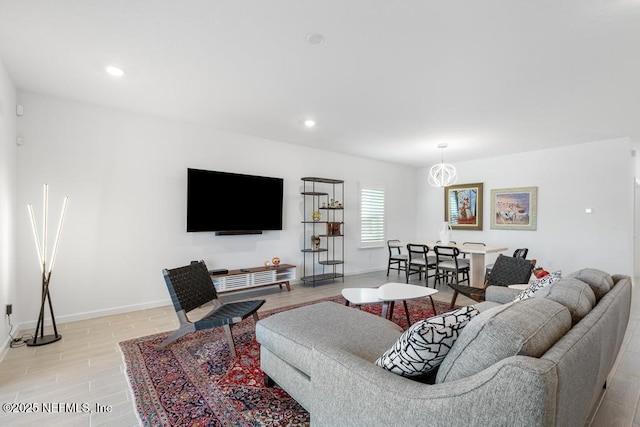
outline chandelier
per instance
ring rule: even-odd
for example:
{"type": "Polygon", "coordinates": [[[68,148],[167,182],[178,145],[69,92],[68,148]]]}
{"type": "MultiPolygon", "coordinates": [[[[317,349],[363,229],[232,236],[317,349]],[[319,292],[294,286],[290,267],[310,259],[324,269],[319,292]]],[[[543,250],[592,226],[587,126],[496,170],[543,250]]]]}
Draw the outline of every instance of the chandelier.
{"type": "Polygon", "coordinates": [[[437,164],[431,167],[428,180],[430,185],[438,187],[445,187],[453,184],[456,182],[457,178],[456,168],[450,164],[445,164],[443,160],[443,156],[444,148],[447,148],[448,144],[442,143],[438,144],[438,148],[442,149],[442,159],[440,164],[437,164]]]}

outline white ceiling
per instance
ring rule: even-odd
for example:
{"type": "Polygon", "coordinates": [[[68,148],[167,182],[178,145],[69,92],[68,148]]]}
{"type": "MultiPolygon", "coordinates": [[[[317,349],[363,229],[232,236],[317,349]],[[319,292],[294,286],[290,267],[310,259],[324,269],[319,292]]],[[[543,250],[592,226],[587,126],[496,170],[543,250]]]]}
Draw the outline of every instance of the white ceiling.
{"type": "Polygon", "coordinates": [[[449,143],[443,157],[450,162],[534,149],[627,136],[640,140],[640,0],[315,0],[55,0],[0,0],[0,57],[19,89],[171,118],[297,144],[421,167],[440,162],[439,142],[449,143]],[[118,80],[105,74],[104,67],[114,63],[126,69],[126,76],[118,80]],[[321,33],[326,40],[318,46],[305,41],[309,33],[321,33]],[[309,116],[318,120],[315,129],[305,129],[300,123],[309,116]]]}

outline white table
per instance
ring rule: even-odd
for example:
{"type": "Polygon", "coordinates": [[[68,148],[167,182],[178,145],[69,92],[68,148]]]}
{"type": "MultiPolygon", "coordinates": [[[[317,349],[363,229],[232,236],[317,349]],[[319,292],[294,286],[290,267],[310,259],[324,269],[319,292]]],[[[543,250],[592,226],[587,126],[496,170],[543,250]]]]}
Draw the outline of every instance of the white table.
{"type": "Polygon", "coordinates": [[[357,306],[364,304],[383,303],[381,316],[391,320],[395,301],[403,301],[406,316],[408,325],[411,325],[411,322],[407,305],[406,300],[429,297],[435,315],[437,314],[432,295],[438,292],[436,289],[415,285],[391,282],[385,284],[378,288],[346,288],[342,290],[342,294],[346,301],[346,305],[353,304],[357,306]]]}
{"type": "Polygon", "coordinates": [[[444,246],[452,246],[457,248],[462,253],[470,254],[470,285],[476,287],[483,288],[486,265],[485,256],[486,254],[503,252],[508,250],[508,247],[496,246],[486,246],[470,244],[451,244],[446,245],[439,243],[426,243],[430,251],[437,245],[444,246]]]}

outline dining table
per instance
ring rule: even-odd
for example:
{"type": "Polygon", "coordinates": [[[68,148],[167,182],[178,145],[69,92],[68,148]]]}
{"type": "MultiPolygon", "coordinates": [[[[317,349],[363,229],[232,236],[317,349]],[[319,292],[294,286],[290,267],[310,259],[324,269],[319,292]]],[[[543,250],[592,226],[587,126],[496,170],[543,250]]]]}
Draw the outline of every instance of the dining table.
{"type": "Polygon", "coordinates": [[[460,244],[451,242],[447,244],[430,242],[425,244],[431,252],[436,245],[443,246],[455,247],[463,254],[470,254],[470,286],[481,288],[484,287],[486,264],[486,255],[488,254],[504,252],[508,250],[508,247],[493,245],[486,245],[470,243],[460,244]]]}

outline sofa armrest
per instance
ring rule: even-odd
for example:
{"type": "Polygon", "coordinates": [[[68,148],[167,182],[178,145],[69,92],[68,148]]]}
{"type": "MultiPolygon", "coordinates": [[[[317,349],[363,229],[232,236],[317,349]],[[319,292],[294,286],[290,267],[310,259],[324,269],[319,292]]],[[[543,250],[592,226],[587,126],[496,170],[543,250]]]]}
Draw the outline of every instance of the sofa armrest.
{"type": "Polygon", "coordinates": [[[614,285],[621,280],[626,279],[631,280],[631,277],[627,275],[621,274],[612,274],[611,277],[614,283],[614,285]]]}
{"type": "Polygon", "coordinates": [[[454,422],[459,425],[552,425],[555,414],[555,391],[557,387],[555,364],[543,360],[522,356],[510,357],[475,375],[464,379],[435,385],[423,384],[391,373],[354,355],[332,347],[316,347],[313,351],[313,360],[311,377],[314,398],[310,409],[312,425],[323,426],[350,425],[450,425],[454,422]]]}
{"type": "Polygon", "coordinates": [[[513,301],[522,291],[502,286],[490,286],[486,288],[485,296],[485,300],[499,303],[504,304],[513,301]]]}

